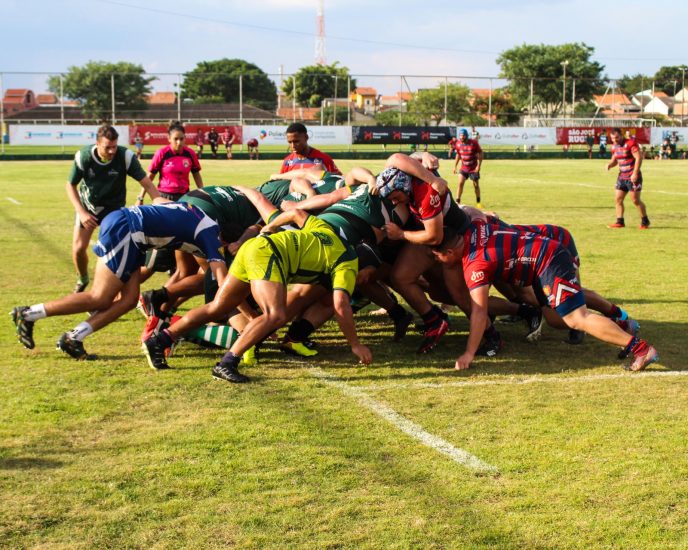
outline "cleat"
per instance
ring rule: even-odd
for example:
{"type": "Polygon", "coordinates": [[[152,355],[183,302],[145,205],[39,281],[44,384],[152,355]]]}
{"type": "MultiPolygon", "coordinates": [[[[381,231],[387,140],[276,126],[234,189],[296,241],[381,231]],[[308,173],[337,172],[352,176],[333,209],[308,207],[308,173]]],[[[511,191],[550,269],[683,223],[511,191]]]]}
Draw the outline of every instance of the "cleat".
{"type": "Polygon", "coordinates": [[[527,314],[525,318],[527,329],[526,340],[529,342],[536,342],[540,337],[542,332],[543,316],[541,308],[532,308],[532,313],[527,314]]]}
{"type": "Polygon", "coordinates": [[[139,299],[143,309],[148,316],[153,315],[160,318],[164,318],[169,316],[169,313],[161,311],[161,306],[167,302],[167,293],[165,289],[162,289],[145,291],[141,294],[139,299]]]}
{"type": "Polygon", "coordinates": [[[566,341],[568,344],[575,345],[579,345],[583,343],[585,334],[585,332],[574,329],[569,329],[569,335],[566,341]]]}
{"type": "Polygon", "coordinates": [[[436,346],[443,335],[448,331],[449,327],[448,321],[444,319],[441,319],[429,327],[426,326],[423,334],[424,338],[420,346],[417,351],[417,353],[421,354],[430,352],[436,346]]]}
{"type": "Polygon", "coordinates": [[[158,336],[154,335],[143,342],[142,349],[146,357],[150,367],[155,370],[162,370],[170,368],[166,360],[165,348],[160,342],[158,336]]]}
{"type": "Polygon", "coordinates": [[[398,342],[402,340],[405,336],[407,332],[408,328],[414,317],[409,311],[403,317],[397,320],[394,320],[394,328],[393,341],[398,342]]]}
{"type": "Polygon", "coordinates": [[[481,202],[477,202],[476,207],[479,209],[483,209],[482,203],[481,202]]]}
{"type": "Polygon", "coordinates": [[[492,357],[496,356],[503,345],[503,341],[500,333],[495,331],[495,336],[489,337],[485,337],[482,344],[476,352],[476,356],[492,357]]]}
{"type": "Polygon", "coordinates": [[[246,366],[250,367],[257,366],[258,362],[256,351],[256,346],[253,346],[247,350],[242,356],[241,362],[246,366]]]}
{"type": "Polygon", "coordinates": [[[625,224],[614,223],[614,224],[607,225],[608,228],[613,229],[625,228],[625,224]]]}
{"type": "Polygon", "coordinates": [[[318,346],[317,342],[316,342],[311,339],[307,339],[303,341],[303,345],[309,349],[309,350],[313,350],[317,348],[318,346]]]}
{"type": "Polygon", "coordinates": [[[35,343],[33,339],[33,333],[34,321],[28,321],[23,318],[23,312],[30,308],[27,306],[19,306],[12,309],[10,315],[15,326],[18,340],[26,349],[32,349],[35,347],[35,343]]]}
{"type": "Polygon", "coordinates": [[[640,330],[640,324],[635,320],[629,317],[624,320],[616,320],[615,323],[626,332],[632,336],[637,336],[640,330]]]}
{"type": "Polygon", "coordinates": [[[154,315],[150,315],[147,319],[140,337],[142,343],[150,338],[164,329],[169,327],[170,325],[169,321],[165,319],[162,319],[154,315]]]}
{"type": "Polygon", "coordinates": [[[298,356],[303,357],[311,357],[317,355],[319,352],[313,349],[309,349],[303,342],[295,342],[288,340],[284,340],[280,346],[280,349],[284,352],[290,355],[298,356]]]}
{"type": "Polygon", "coordinates": [[[140,294],[137,302],[136,309],[138,311],[145,317],[148,318],[149,314],[146,308],[146,305],[141,294],[140,294]]]}
{"type": "Polygon", "coordinates": [[[650,223],[648,220],[648,223],[641,223],[639,227],[640,230],[646,230],[650,228],[650,223]]]}
{"type": "Polygon", "coordinates": [[[521,317],[517,315],[510,315],[506,316],[502,316],[498,318],[498,322],[506,324],[510,324],[519,322],[523,321],[521,317]]]}
{"type": "Polygon", "coordinates": [[[636,355],[633,362],[629,365],[624,367],[625,370],[629,370],[635,372],[641,371],[645,369],[648,365],[655,362],[659,360],[659,355],[655,348],[649,345],[647,351],[642,355],[636,355]]]}
{"type": "Polygon", "coordinates": [[[250,381],[249,377],[239,372],[237,366],[230,364],[224,364],[219,361],[212,369],[212,376],[217,379],[227,381],[233,383],[245,383],[250,381]]]}
{"type": "Polygon", "coordinates": [[[57,342],[56,348],[77,360],[82,360],[89,361],[97,359],[97,355],[88,354],[84,348],[83,342],[70,338],[68,334],[64,333],[57,342]]]}
{"type": "Polygon", "coordinates": [[[89,283],[89,281],[84,282],[78,279],[73,290],[73,293],[80,293],[84,292],[87,287],[89,283]]]}

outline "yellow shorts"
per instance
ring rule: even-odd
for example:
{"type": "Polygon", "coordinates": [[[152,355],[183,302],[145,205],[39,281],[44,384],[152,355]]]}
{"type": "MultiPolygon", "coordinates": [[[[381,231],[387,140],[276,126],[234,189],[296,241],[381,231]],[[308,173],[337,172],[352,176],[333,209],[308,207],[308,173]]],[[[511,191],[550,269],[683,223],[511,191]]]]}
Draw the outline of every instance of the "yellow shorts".
{"type": "Polygon", "coordinates": [[[261,237],[255,237],[244,243],[239,250],[230,267],[229,273],[241,281],[248,283],[253,280],[265,280],[280,283],[287,286],[287,282],[281,262],[276,254],[267,238],[261,237]]]}

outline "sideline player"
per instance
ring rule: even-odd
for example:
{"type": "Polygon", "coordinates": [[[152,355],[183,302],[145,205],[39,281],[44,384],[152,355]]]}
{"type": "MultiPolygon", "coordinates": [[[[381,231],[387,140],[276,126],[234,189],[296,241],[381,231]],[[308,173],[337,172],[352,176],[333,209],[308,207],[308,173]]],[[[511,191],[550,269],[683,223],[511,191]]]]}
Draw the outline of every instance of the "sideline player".
{"type": "Polygon", "coordinates": [[[253,138],[248,140],[246,144],[248,150],[249,160],[259,160],[259,143],[257,138],[253,138]]]}
{"type": "Polygon", "coordinates": [[[13,308],[11,314],[20,343],[28,349],[34,348],[33,331],[35,321],[48,317],[86,312],[94,312],[88,319],[60,337],[57,348],[78,360],[87,360],[96,358],[85,351],[83,341],[86,337],[117,319],[135,307],[139,294],[140,268],[144,263],[146,250],[154,248],[182,249],[205,257],[217,279],[221,282],[226,274],[226,265],[221,250],[218,225],[195,206],[169,203],[162,205],[150,205],[119,209],[111,213],[104,219],[98,241],[93,248],[98,257],[93,286],[90,291],[67,295],[54,301],[13,308]]]}
{"type": "Polygon", "coordinates": [[[213,159],[217,159],[218,144],[220,137],[218,133],[214,127],[211,127],[207,135],[207,140],[210,146],[213,159]]]}
{"type": "Polygon", "coordinates": [[[229,161],[233,158],[232,151],[232,147],[236,140],[236,136],[230,127],[226,127],[226,128],[222,135],[222,141],[225,147],[226,151],[226,156],[229,161]]]}
{"type": "Polygon", "coordinates": [[[85,146],[75,154],[73,165],[66,186],[67,195],[75,210],[76,214],[72,246],[72,258],[77,271],[78,279],[74,289],[75,293],[83,292],[89,284],[87,249],[94,231],[108,214],[126,205],[126,181],[127,175],[138,181],[142,187],[153,199],[159,198],[160,194],[142,167],[134,152],[123,146],[118,145],[119,134],[114,127],[106,124],[100,127],[97,132],[95,145],[85,146]]]}
{"type": "Polygon", "coordinates": [[[558,242],[535,234],[495,227],[480,221],[473,221],[466,232],[462,234],[447,228],[442,244],[435,248],[434,253],[438,260],[446,264],[458,266],[462,263],[464,278],[470,292],[471,302],[470,330],[465,352],[457,359],[455,367],[459,370],[469,368],[477,350],[488,320],[488,302],[490,286],[497,280],[523,286],[533,286],[541,305],[549,307],[557,312],[569,328],[583,331],[605,342],[621,347],[624,353],[633,353],[634,358],[629,368],[635,372],[660,359],[656,349],[642,339],[630,335],[609,318],[590,313],[585,304],[585,298],[576,275],[576,267],[570,253],[558,242]]]}
{"type": "Polygon", "coordinates": [[[457,196],[456,201],[460,203],[466,179],[470,179],[473,183],[476,197],[477,208],[482,208],[481,202],[480,179],[480,171],[484,156],[477,139],[469,139],[467,130],[464,128],[459,131],[458,141],[454,145],[457,152],[456,158],[453,169],[453,173],[457,175],[457,167],[460,160],[461,164],[459,171],[457,196]]]}
{"type": "Polygon", "coordinates": [[[282,173],[297,169],[314,168],[337,174],[342,174],[330,156],[308,145],[308,135],[306,127],[300,123],[292,123],[287,127],[286,134],[286,138],[292,152],[288,156],[284,158],[280,171],[282,173]]]}
{"type": "Polygon", "coordinates": [[[609,132],[612,143],[612,159],[607,165],[607,170],[619,165],[619,172],[615,188],[616,190],[615,198],[616,222],[607,227],[616,229],[625,227],[624,212],[624,199],[630,191],[633,204],[638,208],[641,218],[639,229],[649,229],[650,223],[645,206],[640,197],[642,189],[643,179],[640,168],[643,160],[643,155],[635,139],[623,137],[620,128],[614,128],[609,132]]]}

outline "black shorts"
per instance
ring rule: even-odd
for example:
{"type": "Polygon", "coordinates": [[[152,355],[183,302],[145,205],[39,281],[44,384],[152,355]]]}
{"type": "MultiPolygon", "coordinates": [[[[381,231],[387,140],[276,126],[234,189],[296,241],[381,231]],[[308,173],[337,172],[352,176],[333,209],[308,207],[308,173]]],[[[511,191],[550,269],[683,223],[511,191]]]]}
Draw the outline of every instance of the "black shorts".
{"type": "Polygon", "coordinates": [[[161,191],[159,191],[161,197],[173,201],[178,201],[181,197],[185,195],[187,193],[169,193],[161,191]]]}
{"type": "Polygon", "coordinates": [[[615,188],[616,190],[620,190],[626,192],[640,192],[642,189],[643,179],[641,173],[639,173],[636,183],[632,183],[630,179],[618,177],[615,188]]]}
{"type": "Polygon", "coordinates": [[[462,170],[460,170],[459,174],[463,176],[467,179],[469,179],[475,182],[478,182],[480,178],[480,173],[478,172],[469,172],[462,170]]]}

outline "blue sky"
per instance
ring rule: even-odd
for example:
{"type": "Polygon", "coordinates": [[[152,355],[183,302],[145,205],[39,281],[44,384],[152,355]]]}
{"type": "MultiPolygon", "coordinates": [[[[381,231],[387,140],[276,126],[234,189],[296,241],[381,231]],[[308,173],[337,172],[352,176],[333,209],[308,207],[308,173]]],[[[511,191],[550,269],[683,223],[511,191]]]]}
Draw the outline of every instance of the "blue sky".
{"type": "MultiPolygon", "coordinates": [[[[637,72],[652,74],[662,65],[688,64],[688,53],[685,43],[685,23],[688,19],[688,1],[669,1],[657,5],[646,1],[603,2],[588,0],[487,0],[480,2],[384,0],[325,0],[326,52],[328,62],[338,61],[358,77],[358,85],[374,85],[380,92],[392,94],[401,86],[413,88],[434,85],[438,78],[410,78],[401,84],[398,77],[383,78],[363,75],[402,75],[497,76],[499,69],[494,60],[501,51],[523,43],[557,44],[578,41],[595,47],[595,59],[605,66],[605,72],[610,78],[637,72]]],[[[4,87],[28,86],[39,92],[44,88],[45,77],[7,74],[16,71],[59,72],[91,60],[128,61],[142,64],[149,73],[175,73],[190,70],[200,61],[227,57],[248,59],[270,74],[289,73],[315,61],[315,0],[145,0],[3,0],[2,44],[0,62],[4,87]]],[[[157,89],[172,90],[173,77],[162,77],[154,84],[157,89]]],[[[490,81],[461,79],[473,87],[486,87],[490,81]]]]}

